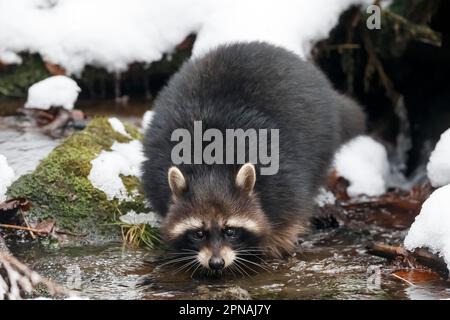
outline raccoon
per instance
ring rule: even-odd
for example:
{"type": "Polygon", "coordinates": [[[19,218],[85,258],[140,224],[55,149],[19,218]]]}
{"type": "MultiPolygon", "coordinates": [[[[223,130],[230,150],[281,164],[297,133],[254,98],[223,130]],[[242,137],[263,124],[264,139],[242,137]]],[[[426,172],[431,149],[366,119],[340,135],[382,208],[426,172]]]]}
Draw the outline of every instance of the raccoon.
{"type": "Polygon", "coordinates": [[[325,180],[330,163],[337,148],[351,138],[364,132],[364,115],[358,104],[334,90],[324,75],[313,65],[287,50],[264,42],[244,42],[223,45],[185,63],[160,92],[154,103],[154,115],[144,137],[143,186],[148,199],[156,211],[164,217],[162,231],[169,248],[182,255],[197,268],[218,271],[246,266],[251,267],[255,257],[282,257],[293,252],[298,237],[305,233],[314,206],[313,200],[319,187],[325,180]],[[183,163],[176,165],[172,162],[171,152],[176,144],[171,138],[174,129],[183,128],[193,134],[195,121],[202,121],[203,129],[214,128],[224,133],[228,129],[279,129],[279,168],[275,175],[261,175],[262,164],[250,162],[237,164],[195,164],[183,163]]]}

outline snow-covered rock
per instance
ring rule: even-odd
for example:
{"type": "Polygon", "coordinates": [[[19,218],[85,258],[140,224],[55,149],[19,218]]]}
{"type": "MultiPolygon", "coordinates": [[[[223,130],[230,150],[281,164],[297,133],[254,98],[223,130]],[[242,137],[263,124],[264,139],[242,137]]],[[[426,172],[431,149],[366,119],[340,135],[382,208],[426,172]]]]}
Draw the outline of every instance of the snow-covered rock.
{"type": "Polygon", "coordinates": [[[441,135],[440,139],[436,145],[434,150],[431,154],[429,161],[427,165],[427,174],[432,186],[435,187],[440,187],[445,185],[450,184],[450,128],[441,135]]]}
{"type": "Polygon", "coordinates": [[[75,103],[81,90],[80,88],[74,80],[66,76],[58,75],[60,76],[53,76],[33,84],[28,91],[28,98],[25,107],[28,108],[42,109],[46,110],[52,107],[62,107],[69,110],[73,109],[75,103]]]}
{"type": "Polygon", "coordinates": [[[126,200],[130,198],[127,190],[120,176],[120,175],[129,176],[134,176],[141,177],[141,172],[140,168],[144,158],[141,141],[133,140],[128,143],[122,143],[114,142],[111,148],[111,151],[102,151],[97,158],[91,161],[92,167],[88,178],[94,187],[104,192],[109,200],[115,199],[126,200]]]}
{"type": "Polygon", "coordinates": [[[319,207],[323,207],[327,205],[334,205],[336,201],[336,199],[333,193],[326,189],[322,187],[318,189],[320,190],[315,198],[315,201],[316,203],[319,207]]]}
{"type": "Polygon", "coordinates": [[[154,111],[151,111],[149,110],[145,112],[143,116],[141,126],[143,131],[145,131],[151,124],[152,119],[154,115],[154,111]]]}
{"type": "Polygon", "coordinates": [[[334,161],[334,166],[339,176],[343,177],[349,181],[350,185],[347,190],[348,194],[352,197],[360,195],[377,196],[386,192],[386,179],[389,173],[389,164],[386,150],[384,146],[370,137],[366,136],[358,136],[347,143],[336,153],[334,161]]]}
{"type": "Polygon", "coordinates": [[[424,203],[420,213],[416,218],[409,231],[404,241],[404,244],[407,249],[412,251],[416,248],[424,247],[436,254],[438,254],[443,257],[450,271],[450,185],[448,185],[435,190],[424,203]]]}
{"type": "Polygon", "coordinates": [[[124,223],[132,225],[143,224],[148,224],[153,227],[158,227],[160,226],[161,220],[160,216],[153,212],[145,213],[141,213],[137,214],[133,209],[126,214],[119,217],[120,221],[124,223]]]}
{"type": "Polygon", "coordinates": [[[15,175],[14,171],[8,164],[6,157],[1,154],[0,155],[0,203],[6,200],[6,193],[7,189],[11,184],[14,181],[15,175]]]}
{"type": "Polygon", "coordinates": [[[192,54],[197,55],[220,44],[238,41],[261,40],[282,46],[295,52],[304,58],[308,55],[313,44],[327,36],[338,21],[340,14],[350,6],[355,4],[370,5],[372,0],[216,0],[51,0],[0,0],[0,50],[19,52],[27,51],[40,53],[45,60],[60,65],[70,74],[80,74],[87,64],[105,68],[111,72],[120,72],[126,70],[129,64],[136,62],[150,63],[161,59],[164,53],[171,53],[189,34],[196,33],[197,37],[192,54]]]}
{"type": "Polygon", "coordinates": [[[125,127],[121,121],[117,118],[115,117],[111,117],[113,118],[109,118],[108,121],[112,128],[117,132],[127,137],[132,137],[126,131],[125,127]]]}
{"type": "MultiPolygon", "coordinates": [[[[117,213],[121,215],[133,210],[137,212],[151,212],[151,206],[145,200],[139,180],[140,164],[143,158],[140,151],[142,147],[140,141],[143,137],[139,132],[138,128],[128,123],[124,123],[126,131],[132,138],[126,137],[114,130],[106,117],[96,117],[89,122],[84,130],[76,132],[65,139],[46,157],[42,159],[33,172],[24,175],[14,181],[7,191],[9,197],[24,197],[34,204],[27,213],[28,218],[37,223],[50,219],[54,219],[60,229],[71,233],[84,235],[82,241],[87,241],[95,243],[119,239],[118,226],[114,224],[117,220],[117,213]],[[119,200],[115,197],[117,193],[119,200]]],[[[71,239],[63,238],[61,244],[77,243],[81,238],[75,237],[71,239]]]]}

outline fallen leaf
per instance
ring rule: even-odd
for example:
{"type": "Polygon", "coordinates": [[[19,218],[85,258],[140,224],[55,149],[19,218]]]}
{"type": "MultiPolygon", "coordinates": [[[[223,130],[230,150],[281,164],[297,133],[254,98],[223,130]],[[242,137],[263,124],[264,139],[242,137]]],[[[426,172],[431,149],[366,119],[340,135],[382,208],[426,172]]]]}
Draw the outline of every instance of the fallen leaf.
{"type": "Polygon", "coordinates": [[[57,64],[52,63],[47,61],[45,61],[45,66],[49,73],[53,75],[66,75],[67,72],[66,71],[64,68],[57,64]]]}
{"type": "Polygon", "coordinates": [[[327,185],[330,190],[331,190],[337,200],[344,201],[348,201],[350,198],[347,192],[347,187],[349,186],[349,182],[345,179],[344,178],[339,176],[335,169],[329,175],[327,181],[327,185]]]}
{"type": "Polygon", "coordinates": [[[35,226],[34,227],[39,233],[50,234],[52,231],[55,225],[55,221],[53,219],[49,219],[40,222],[35,226]]]}
{"type": "Polygon", "coordinates": [[[392,273],[393,275],[402,280],[408,283],[415,284],[425,283],[430,282],[442,280],[441,276],[437,273],[432,271],[426,270],[419,270],[415,269],[409,270],[404,269],[406,270],[398,270],[392,273]]]}

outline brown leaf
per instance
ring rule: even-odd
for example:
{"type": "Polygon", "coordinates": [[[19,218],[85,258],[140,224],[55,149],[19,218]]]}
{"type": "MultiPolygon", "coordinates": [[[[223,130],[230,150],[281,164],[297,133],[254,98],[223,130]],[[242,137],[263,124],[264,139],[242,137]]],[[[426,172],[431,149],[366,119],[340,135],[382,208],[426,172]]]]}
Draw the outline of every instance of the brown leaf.
{"type": "Polygon", "coordinates": [[[429,184],[414,187],[408,192],[397,189],[390,190],[383,195],[372,197],[358,197],[346,200],[347,195],[345,190],[346,188],[345,180],[341,180],[334,171],[328,178],[328,186],[335,196],[338,201],[330,208],[325,208],[329,214],[331,214],[338,220],[346,225],[352,225],[360,227],[365,224],[366,226],[375,225],[386,228],[402,230],[410,227],[415,218],[420,211],[423,202],[426,200],[433,190],[429,184]]]}
{"type": "Polygon", "coordinates": [[[349,186],[349,182],[345,179],[337,174],[336,170],[333,170],[328,177],[327,184],[328,187],[335,196],[337,200],[344,201],[348,201],[350,198],[347,192],[347,187],[349,186]]]}
{"type": "Polygon", "coordinates": [[[66,70],[62,67],[59,65],[55,64],[45,61],[45,66],[49,73],[53,75],[66,75],[66,70]]]}
{"type": "Polygon", "coordinates": [[[392,273],[393,275],[402,280],[409,283],[416,284],[438,281],[442,279],[438,273],[432,271],[426,270],[419,270],[415,269],[409,270],[404,269],[406,270],[401,269],[403,270],[398,270],[392,273]]]}
{"type": "Polygon", "coordinates": [[[36,230],[40,233],[49,234],[51,233],[55,225],[55,221],[52,219],[48,219],[38,223],[34,228],[36,230]]]}
{"type": "Polygon", "coordinates": [[[176,50],[180,51],[191,50],[192,50],[193,44],[195,40],[195,35],[190,35],[186,37],[181,43],[176,46],[176,50]]]}
{"type": "Polygon", "coordinates": [[[7,211],[12,210],[18,208],[22,209],[24,211],[28,211],[31,207],[31,205],[29,201],[25,198],[13,198],[1,203],[0,204],[0,211],[7,211]]]}

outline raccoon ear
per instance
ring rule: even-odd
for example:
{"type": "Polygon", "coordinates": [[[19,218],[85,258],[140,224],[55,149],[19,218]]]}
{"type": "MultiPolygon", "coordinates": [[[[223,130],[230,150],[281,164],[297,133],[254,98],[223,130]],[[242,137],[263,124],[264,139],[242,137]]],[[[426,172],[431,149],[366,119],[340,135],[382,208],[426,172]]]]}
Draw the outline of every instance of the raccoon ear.
{"type": "Polygon", "coordinates": [[[252,193],[255,185],[256,179],[256,171],[254,165],[251,163],[245,163],[240,169],[237,174],[235,182],[238,187],[248,194],[252,193]]]}
{"type": "Polygon", "coordinates": [[[187,184],[186,186],[186,181],[182,173],[177,167],[174,166],[169,169],[168,174],[168,180],[169,186],[174,196],[178,197],[179,196],[186,190],[187,184]]]}

